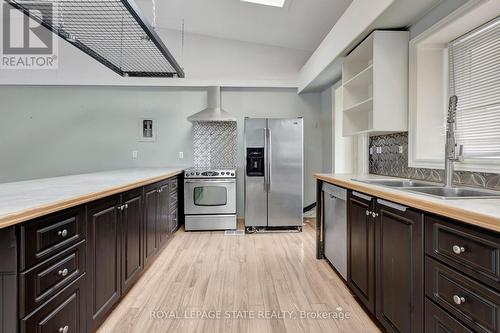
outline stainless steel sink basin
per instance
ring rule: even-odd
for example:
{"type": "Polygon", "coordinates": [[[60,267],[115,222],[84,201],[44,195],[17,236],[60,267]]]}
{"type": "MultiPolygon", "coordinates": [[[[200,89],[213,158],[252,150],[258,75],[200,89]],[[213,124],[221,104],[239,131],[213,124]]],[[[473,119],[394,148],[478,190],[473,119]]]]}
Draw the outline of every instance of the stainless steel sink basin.
{"type": "Polygon", "coordinates": [[[422,181],[407,179],[353,179],[353,180],[373,185],[377,185],[382,186],[398,188],[406,188],[427,187],[438,187],[443,185],[435,183],[422,181]]]}
{"type": "Polygon", "coordinates": [[[448,187],[435,187],[431,188],[418,188],[406,189],[407,191],[436,197],[442,199],[500,199],[500,192],[480,189],[456,187],[446,188],[448,187]]]}

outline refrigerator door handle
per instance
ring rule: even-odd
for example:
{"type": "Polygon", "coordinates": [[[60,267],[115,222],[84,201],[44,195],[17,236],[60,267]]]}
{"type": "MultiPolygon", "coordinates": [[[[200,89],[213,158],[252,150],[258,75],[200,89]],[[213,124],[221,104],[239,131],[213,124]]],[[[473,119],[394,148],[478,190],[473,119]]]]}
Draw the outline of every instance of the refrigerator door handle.
{"type": "Polygon", "coordinates": [[[264,192],[268,193],[268,172],[267,168],[268,152],[268,130],[265,126],[263,129],[264,139],[264,150],[265,148],[264,155],[264,192]]]}
{"type": "Polygon", "coordinates": [[[268,192],[271,192],[272,174],[272,157],[271,159],[272,153],[272,138],[271,140],[272,133],[270,128],[267,129],[268,133],[268,192]]]}

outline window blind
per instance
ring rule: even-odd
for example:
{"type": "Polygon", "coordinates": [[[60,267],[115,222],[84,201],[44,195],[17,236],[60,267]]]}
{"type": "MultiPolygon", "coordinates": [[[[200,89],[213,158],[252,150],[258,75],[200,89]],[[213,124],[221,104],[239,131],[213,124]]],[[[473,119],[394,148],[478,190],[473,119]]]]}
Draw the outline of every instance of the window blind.
{"type": "Polygon", "coordinates": [[[497,18],[449,43],[450,77],[450,93],[458,96],[456,130],[458,142],[464,145],[464,158],[469,159],[500,159],[500,17],[497,18]]]}

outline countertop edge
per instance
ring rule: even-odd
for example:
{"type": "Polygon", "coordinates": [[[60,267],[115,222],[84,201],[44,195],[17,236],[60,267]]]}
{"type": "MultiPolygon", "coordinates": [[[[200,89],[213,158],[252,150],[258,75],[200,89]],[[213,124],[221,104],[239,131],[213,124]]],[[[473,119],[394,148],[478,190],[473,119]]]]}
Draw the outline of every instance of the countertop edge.
{"type": "Polygon", "coordinates": [[[90,193],[69,199],[55,202],[46,205],[38,206],[0,217],[0,229],[15,225],[24,222],[43,216],[66,209],[106,197],[151,184],[156,182],[176,176],[182,173],[184,169],[179,169],[179,170],[144,179],[139,181],[116,187],[113,187],[102,191],[90,193]]]}
{"type": "Polygon", "coordinates": [[[443,199],[443,203],[429,200],[422,196],[413,195],[409,195],[401,191],[397,193],[393,193],[390,189],[385,189],[381,187],[365,184],[358,182],[337,178],[322,174],[313,174],[314,178],[349,189],[358,191],[397,203],[405,205],[417,209],[456,220],[496,232],[500,232],[500,219],[492,216],[483,214],[469,210],[450,206],[443,199]]]}

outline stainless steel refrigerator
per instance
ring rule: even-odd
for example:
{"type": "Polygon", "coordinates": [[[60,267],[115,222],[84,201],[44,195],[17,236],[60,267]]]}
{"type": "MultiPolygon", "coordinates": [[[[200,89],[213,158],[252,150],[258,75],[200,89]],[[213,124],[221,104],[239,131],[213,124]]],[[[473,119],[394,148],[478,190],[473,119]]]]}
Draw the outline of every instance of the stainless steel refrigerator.
{"type": "Polygon", "coordinates": [[[248,231],[270,228],[295,228],[302,231],[303,215],[303,118],[283,119],[245,118],[245,226],[248,231]]]}

